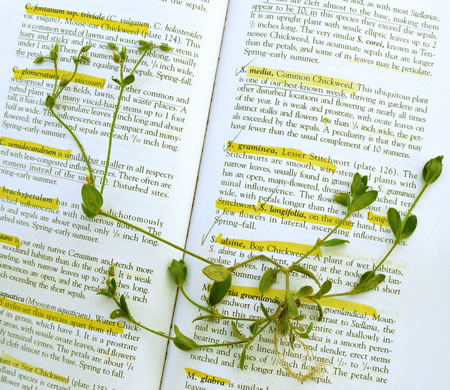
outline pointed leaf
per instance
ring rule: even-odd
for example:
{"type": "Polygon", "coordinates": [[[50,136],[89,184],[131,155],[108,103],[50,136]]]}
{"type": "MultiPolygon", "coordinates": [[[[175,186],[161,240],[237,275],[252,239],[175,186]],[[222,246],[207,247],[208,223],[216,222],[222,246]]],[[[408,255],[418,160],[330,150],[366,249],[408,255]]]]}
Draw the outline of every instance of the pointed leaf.
{"type": "Polygon", "coordinates": [[[331,289],[332,288],[332,284],[331,280],[326,280],[323,284],[318,292],[313,296],[315,299],[319,299],[324,295],[328,293],[331,289]]]}
{"type": "Polygon", "coordinates": [[[184,351],[188,351],[197,349],[198,348],[198,344],[193,340],[189,338],[182,333],[177,326],[178,325],[174,325],[174,331],[176,336],[174,340],[173,341],[176,346],[180,349],[184,351]]]}
{"type": "Polygon", "coordinates": [[[318,322],[319,320],[320,322],[323,318],[323,309],[318,300],[317,300],[313,298],[310,299],[316,304],[316,305],[319,312],[318,322]]]}
{"type": "Polygon", "coordinates": [[[240,357],[240,361],[239,366],[242,371],[244,368],[245,361],[246,357],[247,348],[249,344],[246,344],[243,349],[240,357]]]}
{"type": "Polygon", "coordinates": [[[120,307],[123,312],[124,312],[127,317],[130,317],[130,312],[127,304],[126,299],[124,295],[121,295],[120,298],[120,307]]]}
{"type": "Polygon", "coordinates": [[[231,286],[232,278],[231,273],[228,278],[225,281],[221,282],[214,282],[212,287],[211,287],[209,299],[209,303],[214,306],[215,305],[222,301],[223,298],[225,297],[229,290],[231,286]]]}
{"type": "Polygon", "coordinates": [[[435,182],[439,177],[441,175],[442,169],[442,161],[444,156],[439,156],[437,157],[432,159],[427,162],[424,167],[422,172],[423,178],[426,184],[431,184],[435,182]]]}
{"type": "Polygon", "coordinates": [[[131,84],[135,81],[135,77],[134,74],[129,74],[128,77],[127,75],[123,81],[123,85],[126,86],[131,84]]]}
{"type": "Polygon", "coordinates": [[[111,290],[107,289],[103,288],[105,289],[100,289],[97,293],[97,295],[103,295],[108,297],[112,297],[113,296],[110,291],[111,290]]]}
{"type": "Polygon", "coordinates": [[[249,328],[252,335],[255,335],[257,332],[260,326],[267,321],[265,318],[262,318],[255,321],[255,322],[251,324],[249,328]]]}
{"type": "Polygon", "coordinates": [[[264,293],[272,287],[272,286],[276,281],[277,276],[279,272],[279,270],[278,269],[268,268],[264,273],[262,277],[261,278],[259,285],[259,289],[261,293],[264,293]]]}
{"type": "Polygon", "coordinates": [[[410,237],[414,232],[417,226],[417,217],[414,215],[410,215],[412,216],[409,216],[405,223],[405,224],[401,233],[401,238],[404,239],[410,237]]]}
{"type": "Polygon", "coordinates": [[[313,288],[310,286],[305,286],[301,288],[295,295],[296,298],[299,298],[312,295],[313,291],[313,288]]]}
{"type": "Polygon", "coordinates": [[[119,80],[116,78],[112,78],[112,80],[116,83],[121,86],[122,85],[120,81],[121,80],[119,80]]]}
{"type": "Polygon", "coordinates": [[[321,247],[332,247],[342,245],[349,242],[348,240],[336,239],[331,239],[326,241],[325,241],[320,244],[321,247]]]}
{"type": "Polygon", "coordinates": [[[390,226],[393,233],[397,239],[400,238],[401,232],[402,221],[399,212],[394,208],[389,208],[388,213],[388,221],[390,226]]]}
{"type": "Polygon", "coordinates": [[[350,207],[350,211],[353,212],[358,211],[365,208],[369,206],[376,200],[378,192],[373,190],[372,190],[362,194],[353,200],[350,207]]]}
{"type": "Polygon", "coordinates": [[[385,275],[383,274],[378,274],[376,275],[374,271],[369,271],[362,275],[362,276],[359,283],[353,288],[352,292],[356,294],[366,292],[372,290],[385,280],[385,275]]]}
{"type": "Polygon", "coordinates": [[[314,274],[312,272],[305,268],[299,265],[296,265],[292,268],[296,271],[303,274],[308,277],[312,279],[316,282],[319,287],[321,286],[321,284],[314,274]]]}
{"type": "Polygon", "coordinates": [[[263,313],[265,317],[269,320],[271,320],[271,317],[269,312],[265,306],[264,306],[262,302],[260,302],[260,306],[263,313]]]}
{"type": "Polygon", "coordinates": [[[353,178],[353,180],[351,186],[351,192],[352,196],[354,199],[365,193],[368,187],[367,186],[367,176],[361,177],[359,173],[356,173],[353,178]]]}
{"type": "Polygon", "coordinates": [[[287,302],[288,315],[291,317],[295,317],[298,316],[298,307],[295,298],[293,294],[287,294],[286,300],[287,302]]]}
{"type": "Polygon", "coordinates": [[[246,337],[242,335],[242,334],[239,330],[235,322],[233,320],[232,323],[232,327],[233,333],[238,339],[242,341],[246,341],[247,339],[246,337]]]}

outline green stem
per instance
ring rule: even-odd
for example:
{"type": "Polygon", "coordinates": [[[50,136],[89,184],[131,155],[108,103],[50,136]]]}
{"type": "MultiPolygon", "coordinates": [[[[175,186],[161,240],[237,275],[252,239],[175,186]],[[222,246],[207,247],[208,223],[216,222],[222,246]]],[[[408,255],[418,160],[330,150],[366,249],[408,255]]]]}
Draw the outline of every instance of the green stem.
{"type": "Polygon", "coordinates": [[[58,75],[58,71],[57,60],[52,61],[54,62],[55,72],[55,82],[53,91],[52,96],[54,96],[57,88],[58,75]]]}
{"type": "MultiPolygon", "coordinates": [[[[120,91],[117,104],[113,118],[113,119],[110,131],[109,140],[108,151],[104,174],[102,183],[101,188],[101,194],[103,194],[105,184],[106,184],[107,173],[108,171],[110,161],[112,146],[113,135],[116,122],[121,102],[123,94],[125,87],[124,85],[121,85],[120,91]]],[[[123,66],[121,63],[121,82],[123,82],[123,66]]]]}
{"type": "Polygon", "coordinates": [[[217,316],[212,314],[210,315],[206,315],[199,317],[196,318],[196,321],[206,319],[216,319],[220,320],[245,321],[253,321],[263,318],[252,318],[254,319],[248,318],[234,317],[228,316],[224,316],[220,314],[217,316]]]}
{"type": "Polygon", "coordinates": [[[75,61],[75,67],[71,77],[66,85],[61,88],[60,89],[55,95],[55,91],[54,90],[53,96],[55,100],[55,101],[68,85],[72,82],[76,75],[78,68],[79,64],[78,60],[76,63],[75,61]]]}
{"type": "Polygon", "coordinates": [[[417,203],[421,197],[428,186],[430,184],[425,184],[421,191],[411,206],[406,215],[402,224],[402,228],[401,231],[402,231],[407,220],[410,215],[415,207],[417,203]]]}
{"type": "Polygon", "coordinates": [[[141,228],[130,223],[126,221],[116,217],[100,209],[99,214],[112,219],[140,232],[149,236],[170,246],[197,259],[209,264],[216,264],[211,261],[185,249],[170,242],[141,228]]]}
{"type": "Polygon", "coordinates": [[[67,124],[65,124],[55,112],[53,108],[49,108],[50,111],[53,115],[58,121],[71,135],[77,144],[82,154],[88,168],[90,176],[91,176],[92,180],[94,180],[94,177],[92,168],[87,155],[81,143],[74,132],[71,130],[67,124]]]}
{"type": "Polygon", "coordinates": [[[182,286],[180,286],[180,289],[185,298],[192,304],[198,308],[204,311],[211,313],[211,311],[210,309],[203,306],[199,304],[190,298],[187,294],[182,286]]]}
{"type": "Polygon", "coordinates": [[[285,272],[285,276],[286,282],[285,281],[286,299],[286,303],[288,300],[288,296],[290,293],[290,283],[289,276],[290,272],[288,271],[285,272]]]}
{"type": "Polygon", "coordinates": [[[302,256],[289,267],[288,270],[291,271],[293,270],[293,267],[306,258],[317,249],[321,246],[321,243],[325,241],[339,228],[344,224],[346,220],[350,217],[351,213],[347,213],[343,219],[322,239],[318,240],[314,245],[312,249],[311,249],[306,253],[302,256]]]}
{"type": "Polygon", "coordinates": [[[239,341],[231,342],[219,344],[214,344],[198,345],[198,348],[205,348],[218,347],[222,347],[235,345],[247,343],[249,341],[245,340],[243,340],[239,341]]]}
{"type": "Polygon", "coordinates": [[[275,261],[268,257],[268,256],[262,254],[260,255],[256,255],[249,259],[235,265],[229,268],[230,271],[233,271],[247,264],[256,260],[261,259],[265,260],[271,263],[277,267],[281,269],[283,269],[283,267],[275,261]]]}
{"type": "Polygon", "coordinates": [[[385,261],[393,251],[399,243],[401,241],[396,241],[390,249],[379,263],[374,269],[373,271],[377,271],[380,267],[385,261]]]}

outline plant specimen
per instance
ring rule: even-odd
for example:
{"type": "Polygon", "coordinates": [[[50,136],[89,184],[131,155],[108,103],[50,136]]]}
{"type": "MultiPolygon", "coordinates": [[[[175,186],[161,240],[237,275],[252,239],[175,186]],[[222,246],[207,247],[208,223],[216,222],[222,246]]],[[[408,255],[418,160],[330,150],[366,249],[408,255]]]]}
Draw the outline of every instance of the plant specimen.
{"type": "Polygon", "coordinates": [[[73,57],[75,68],[72,75],[63,77],[58,83],[58,44],[56,44],[47,57],[38,57],[34,62],[38,64],[48,60],[53,62],[55,70],[55,82],[52,94],[47,97],[45,105],[58,121],[71,134],[81,151],[88,169],[87,182],[81,189],[83,211],[89,218],[104,217],[112,219],[168,245],[206,264],[203,270],[204,275],[212,281],[208,295],[201,304],[188,295],[184,287],[188,272],[187,264],[182,260],[172,260],[168,269],[173,281],[187,301],[203,313],[193,321],[226,321],[230,323],[235,340],[216,344],[200,344],[183,334],[175,324],[173,336],[150,328],[136,320],[131,312],[124,295],[119,293],[114,272],[114,265],[110,268],[106,284],[98,293],[112,299],[118,307],[110,315],[111,319],[124,318],[136,325],[156,335],[169,339],[181,350],[188,351],[204,348],[242,346],[240,361],[240,367],[243,368],[249,346],[256,341],[261,333],[270,330],[274,332],[274,348],[283,367],[296,379],[303,381],[314,375],[315,371],[301,377],[292,371],[278,350],[279,339],[286,339],[292,348],[299,345],[309,351],[309,347],[303,340],[308,339],[313,326],[312,322],[306,322],[306,317],[302,312],[303,303],[312,303],[317,307],[319,321],[323,319],[322,298],[356,295],[373,290],[385,280],[385,275],[377,272],[399,243],[413,234],[417,225],[417,218],[412,212],[418,201],[429,186],[437,180],[441,173],[443,156],[436,157],[427,162],[422,173],[424,186],[403,219],[395,208],[390,208],[387,217],[395,240],[386,254],[373,269],[364,273],[350,291],[332,293],[332,280],[319,281],[319,277],[301,264],[320,248],[346,245],[349,241],[332,237],[334,233],[347,222],[353,214],[370,206],[377,198],[377,191],[369,189],[368,177],[356,173],[353,177],[349,193],[337,193],[334,200],[345,209],[345,215],[329,233],[315,242],[311,249],[287,267],[262,253],[229,267],[215,263],[109,213],[102,210],[104,189],[111,155],[114,130],[122,99],[126,90],[135,80],[135,72],[145,56],[153,50],[171,51],[170,47],[164,44],[158,45],[140,40],[139,45],[140,57],[129,74],[124,75],[124,65],[128,58],[126,46],[119,49],[115,43],[108,43],[114,62],[120,65],[120,77],[112,79],[120,88],[110,130],[105,170],[98,189],[88,157],[80,141],[68,125],[60,118],[55,110],[55,103],[68,84],[75,78],[79,65],[89,63],[88,53],[91,47],[87,45],[80,49],[78,56],[73,57]],[[261,302],[260,308],[263,315],[256,318],[237,317],[224,315],[216,307],[227,295],[232,285],[234,271],[254,261],[264,261],[271,264],[260,278],[259,289],[261,294],[268,292],[279,278],[284,279],[284,296],[276,301],[274,307],[267,307],[261,302]],[[297,292],[291,289],[291,278],[300,273],[311,280],[311,285],[304,285],[297,292]],[[243,331],[242,321],[248,325],[248,330],[243,331]]]}

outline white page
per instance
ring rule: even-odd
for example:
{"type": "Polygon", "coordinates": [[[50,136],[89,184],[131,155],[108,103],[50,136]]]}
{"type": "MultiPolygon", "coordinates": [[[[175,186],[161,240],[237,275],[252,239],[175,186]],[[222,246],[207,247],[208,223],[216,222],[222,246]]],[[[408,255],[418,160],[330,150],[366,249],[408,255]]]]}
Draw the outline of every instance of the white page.
{"type": "Polygon", "coordinates": [[[154,389],[159,386],[167,346],[166,339],[138,330],[126,323],[124,332],[108,334],[58,323],[56,311],[64,310],[78,317],[87,316],[93,320],[105,318],[116,308],[112,301],[95,294],[104,282],[110,262],[117,263],[118,293],[125,294],[136,319],[159,331],[169,332],[176,290],[168,279],[167,266],[181,253],[139,233],[104,218],[88,221],[80,208],[82,184],[86,182],[85,165],[77,146],[65,129],[56,127],[56,122],[44,106],[45,97],[53,87],[51,80],[14,80],[13,69],[53,69],[50,62],[37,66],[32,60],[38,55],[47,55],[56,40],[60,42],[61,53],[60,70],[72,71],[71,55],[90,42],[94,47],[88,52],[92,64],[80,66],[79,73],[106,79],[104,88],[89,88],[73,82],[61,96],[56,110],[76,132],[91,159],[97,186],[102,176],[107,150],[109,129],[104,123],[110,123],[118,93],[111,78],[118,76],[106,43],[112,40],[121,48],[121,39],[128,39],[129,59],[137,60],[136,48],[138,39],[152,40],[156,45],[165,42],[174,48],[169,54],[156,49],[137,70],[133,93],[125,92],[115,132],[108,183],[105,188],[103,210],[119,215],[144,229],[183,246],[185,239],[211,95],[226,8],[224,2],[117,1],[99,2],[40,1],[29,4],[24,1],[4,1],[0,3],[2,42],[1,112],[2,124],[1,137],[36,143],[73,152],[69,161],[1,145],[1,185],[6,189],[60,200],[59,210],[32,208],[2,198],[0,230],[3,240],[13,237],[20,239],[22,247],[1,242],[0,295],[4,296],[0,310],[1,388],[47,388],[47,384],[62,389],[75,388],[122,389],[127,388],[154,389]],[[150,35],[126,33],[82,23],[70,23],[64,18],[45,18],[32,12],[57,12],[50,9],[90,13],[103,23],[116,20],[136,21],[150,26],[150,35]],[[48,309],[55,320],[42,320],[25,312],[26,304],[48,309]],[[60,381],[37,374],[43,370],[51,371],[64,378],[60,381]],[[13,359],[24,363],[15,368],[13,359]]]}
{"type": "MultiPolygon", "coordinates": [[[[387,280],[375,291],[347,299],[372,306],[379,314],[378,321],[366,315],[326,309],[324,322],[315,324],[309,344],[319,361],[324,362],[322,374],[303,384],[303,388],[388,389],[443,388],[447,382],[448,346],[446,332],[448,297],[448,249],[445,243],[445,221],[448,216],[449,178],[447,165],[450,142],[445,126],[449,94],[448,59],[448,5],[441,2],[413,2],[321,1],[232,1],[230,6],[188,243],[189,249],[222,264],[232,264],[260,252],[238,249],[237,245],[267,248],[264,254],[287,265],[299,257],[275,252],[266,242],[275,241],[281,250],[295,248],[291,243],[313,244],[318,237],[324,237],[323,224],[302,223],[263,212],[257,217],[236,204],[271,206],[338,217],[342,217],[342,207],[331,201],[334,191],[349,191],[348,184],[356,171],[369,176],[369,184],[380,193],[370,212],[383,217],[393,205],[404,215],[422,186],[421,170],[427,159],[444,154],[444,170],[440,179],[428,189],[415,210],[419,223],[414,235],[395,251],[380,270],[387,280]],[[278,156],[279,164],[256,148],[246,154],[225,152],[228,141],[242,145],[289,148],[336,161],[337,171],[333,173],[309,164],[288,165],[293,159],[278,156]],[[294,77],[307,77],[295,73],[324,76],[322,83],[334,78],[363,84],[355,95],[321,86],[296,83],[294,77]],[[288,86],[272,82],[275,77],[248,77],[251,66],[292,73],[288,86]],[[244,210],[245,216],[233,211],[233,207],[244,210]]],[[[296,388],[300,385],[281,368],[272,344],[273,334],[266,331],[247,353],[246,370],[238,370],[241,348],[185,352],[170,346],[163,384],[163,389],[217,389],[221,388],[256,389],[296,388]]],[[[333,292],[348,292],[362,273],[376,265],[390,247],[392,233],[368,220],[368,210],[351,218],[354,224],[352,231],[341,229],[335,237],[351,240],[347,247],[323,248],[323,255],[301,263],[334,282],[333,292]],[[372,239],[357,238],[363,232],[372,239]]],[[[200,344],[233,340],[230,323],[189,322],[200,313],[180,296],[174,321],[184,333],[200,344]]],[[[259,300],[228,297],[225,304],[218,307],[233,316],[261,315],[259,300]]],[[[257,288],[259,277],[270,264],[255,261],[254,266],[243,269],[233,279],[233,286],[257,288]]],[[[206,290],[199,291],[198,281],[210,282],[202,274],[203,265],[188,257],[189,274],[186,291],[199,302],[206,290]]],[[[305,360],[305,351],[297,347],[298,358],[284,357],[297,375],[306,375],[312,362],[305,360]]],[[[299,278],[290,284],[294,290],[311,281],[299,278]]],[[[308,318],[317,319],[316,310],[309,306],[304,311],[308,318]]],[[[284,282],[280,276],[275,288],[284,289],[284,282]]],[[[277,305],[263,302],[273,310],[277,305]]],[[[286,345],[281,353],[291,353],[286,345]]],[[[246,326],[240,331],[250,334],[246,326]]]]}

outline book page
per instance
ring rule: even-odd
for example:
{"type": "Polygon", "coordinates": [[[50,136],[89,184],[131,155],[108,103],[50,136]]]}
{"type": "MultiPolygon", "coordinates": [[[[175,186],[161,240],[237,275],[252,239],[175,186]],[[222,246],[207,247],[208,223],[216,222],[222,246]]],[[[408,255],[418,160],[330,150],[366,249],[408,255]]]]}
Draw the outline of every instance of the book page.
{"type": "Polygon", "coordinates": [[[144,331],[126,321],[110,321],[109,316],[117,307],[112,300],[96,294],[104,285],[110,265],[115,263],[118,293],[126,296],[131,312],[137,320],[158,331],[169,332],[176,290],[168,278],[167,269],[172,259],[181,256],[180,252],[125,225],[130,223],[180,246],[184,245],[208,113],[227,4],[201,1],[137,1],[79,2],[59,1],[1,1],[2,61],[0,83],[1,130],[0,141],[0,381],[2,389],[155,389],[159,387],[168,340],[144,331]],[[110,129],[120,88],[112,78],[119,78],[119,67],[106,43],[127,46],[128,59],[124,71],[126,76],[138,62],[138,40],[153,41],[155,45],[167,43],[173,51],[155,50],[145,57],[135,73],[135,82],[125,90],[116,124],[102,209],[125,223],[102,217],[89,220],[81,209],[81,189],[86,180],[86,166],[79,148],[68,132],[51,114],[44,104],[54,85],[54,69],[50,60],[38,65],[32,62],[38,56],[48,56],[57,41],[60,49],[59,76],[72,73],[74,66],[71,57],[76,56],[83,45],[93,45],[87,54],[91,64],[80,66],[78,75],[57,100],[55,110],[81,141],[89,157],[99,190],[106,162],[110,129]]]}
{"type": "MultiPolygon", "coordinates": [[[[335,193],[348,192],[355,172],[368,176],[369,185],[379,193],[375,203],[350,217],[352,223],[338,230],[334,236],[351,242],[334,248],[324,248],[300,264],[333,283],[333,293],[349,292],[364,272],[374,268],[395,242],[386,217],[389,207],[394,207],[404,216],[423,186],[422,169],[428,159],[445,154],[443,175],[425,193],[412,213],[418,215],[418,226],[413,236],[401,243],[379,270],[387,278],[374,292],[324,302],[324,319],[319,323],[316,307],[303,302],[304,325],[314,324],[309,340],[296,341],[292,350],[287,339],[275,341],[273,327],[260,334],[247,351],[243,370],[238,369],[243,344],[227,348],[207,348],[185,353],[170,345],[163,389],[217,389],[228,388],[252,390],[297,389],[300,385],[280,363],[297,376],[306,375],[317,366],[320,371],[302,385],[304,389],[407,389],[442,388],[447,379],[448,355],[445,348],[448,298],[448,245],[444,244],[450,187],[447,164],[450,142],[445,123],[448,103],[448,5],[440,2],[321,1],[231,1],[188,242],[189,249],[228,267],[261,253],[284,266],[289,266],[331,230],[346,211],[332,199],[335,193]]],[[[258,287],[261,276],[271,264],[260,261],[235,270],[230,294],[217,309],[227,317],[262,318],[261,302],[273,313],[277,307],[273,297],[283,296],[284,280],[280,275],[272,290],[261,296],[258,287]]],[[[230,320],[190,322],[201,313],[180,296],[177,302],[174,324],[199,344],[213,344],[236,341],[230,320]]],[[[202,274],[203,265],[188,257],[189,270],[186,292],[203,305],[211,281],[202,274]]],[[[301,275],[291,280],[291,291],[314,282],[301,275]]],[[[242,334],[251,337],[247,324],[236,320],[242,334]]]]}

